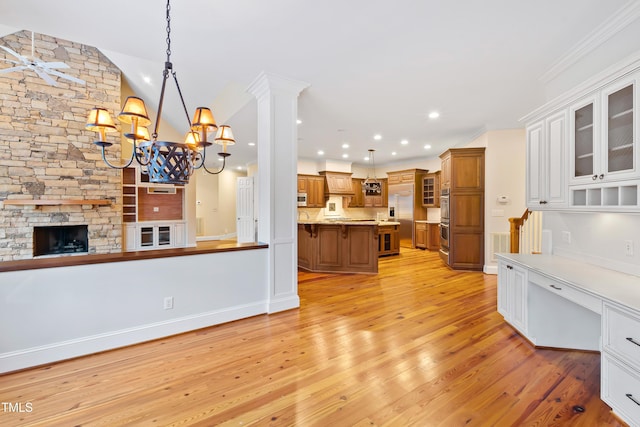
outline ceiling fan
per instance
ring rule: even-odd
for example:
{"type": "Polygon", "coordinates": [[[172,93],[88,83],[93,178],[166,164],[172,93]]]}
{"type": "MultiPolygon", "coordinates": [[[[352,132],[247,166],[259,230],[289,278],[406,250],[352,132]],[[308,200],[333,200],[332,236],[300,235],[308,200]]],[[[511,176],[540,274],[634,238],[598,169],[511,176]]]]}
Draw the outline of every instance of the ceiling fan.
{"type": "Polygon", "coordinates": [[[66,69],[71,67],[63,62],[45,62],[35,57],[34,38],[34,33],[31,31],[31,56],[24,56],[19,54],[8,47],[0,45],[0,48],[4,50],[17,59],[18,61],[6,58],[0,58],[0,60],[6,61],[15,64],[13,67],[0,69],[0,74],[13,72],[30,69],[51,86],[57,86],[56,81],[50,76],[54,76],[72,81],[81,84],[86,84],[84,80],[68,75],[56,70],[57,69],[66,69]]]}

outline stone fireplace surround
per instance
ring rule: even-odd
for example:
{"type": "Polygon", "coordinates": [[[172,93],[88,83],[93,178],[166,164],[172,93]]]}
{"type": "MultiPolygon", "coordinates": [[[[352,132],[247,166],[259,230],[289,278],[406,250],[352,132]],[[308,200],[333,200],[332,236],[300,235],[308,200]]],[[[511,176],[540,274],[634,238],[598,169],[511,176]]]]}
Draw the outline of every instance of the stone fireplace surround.
{"type": "MultiPolygon", "coordinates": [[[[47,201],[64,199],[78,202],[89,199],[108,201],[106,205],[76,204],[50,206],[1,204],[0,209],[0,261],[31,259],[34,254],[34,226],[47,226],[88,225],[88,253],[121,253],[122,227],[122,196],[120,171],[108,168],[102,161],[100,151],[92,142],[95,134],[84,129],[87,111],[97,105],[117,112],[121,107],[121,77],[119,69],[95,48],[35,33],[36,55],[44,60],[65,62],[71,67],[64,72],[83,79],[88,83],[81,85],[58,78],[58,87],[48,85],[34,73],[27,71],[0,75],[0,200],[34,200],[47,201]]],[[[31,33],[25,30],[0,38],[0,43],[18,52],[28,52],[31,48],[31,33]]],[[[117,162],[119,144],[115,144],[110,151],[117,162]]],[[[0,55],[8,55],[0,49],[0,55]]]]}

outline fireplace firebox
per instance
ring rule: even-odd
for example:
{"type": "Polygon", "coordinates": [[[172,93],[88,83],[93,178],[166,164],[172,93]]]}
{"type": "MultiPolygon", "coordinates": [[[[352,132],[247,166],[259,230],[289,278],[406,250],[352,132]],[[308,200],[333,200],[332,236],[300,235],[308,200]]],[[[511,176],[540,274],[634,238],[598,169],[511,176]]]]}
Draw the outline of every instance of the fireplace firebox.
{"type": "Polygon", "coordinates": [[[72,226],[50,226],[34,227],[34,256],[53,255],[77,253],[88,253],[88,225],[74,225],[72,226]]]}

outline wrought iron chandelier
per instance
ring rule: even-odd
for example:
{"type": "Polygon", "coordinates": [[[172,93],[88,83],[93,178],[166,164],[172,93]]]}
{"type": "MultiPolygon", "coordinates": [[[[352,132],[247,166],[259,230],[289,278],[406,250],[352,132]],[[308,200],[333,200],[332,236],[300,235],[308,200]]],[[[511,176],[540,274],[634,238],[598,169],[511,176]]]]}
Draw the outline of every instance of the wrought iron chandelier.
{"type": "Polygon", "coordinates": [[[211,174],[219,174],[225,169],[226,158],[230,156],[226,146],[236,144],[230,127],[226,125],[218,127],[210,109],[206,107],[197,107],[192,121],[190,119],[170,57],[171,55],[170,0],[167,0],[166,10],[167,56],[164,68],[161,92],[153,134],[149,135],[147,127],[151,124],[144,101],[140,98],[133,96],[127,98],[122,110],[118,115],[118,121],[130,125],[130,131],[123,135],[133,143],[132,155],[125,164],[120,166],[111,164],[106,157],[105,149],[113,144],[106,141],[106,132],[116,131],[116,127],[109,112],[103,108],[93,108],[88,115],[86,129],[99,132],[99,139],[93,142],[101,148],[103,161],[111,168],[122,169],[130,166],[135,158],[142,172],[149,175],[149,182],[153,183],[182,185],[188,183],[190,176],[198,169],[202,169],[211,174]],[[183,143],[158,140],[158,132],[161,119],[166,83],[171,73],[190,128],[183,143]],[[208,133],[217,131],[214,142],[223,146],[223,150],[217,154],[222,160],[222,167],[216,171],[209,170],[205,164],[206,148],[213,143],[208,141],[208,133]]]}
{"type": "Polygon", "coordinates": [[[367,177],[363,183],[363,190],[366,195],[381,195],[381,182],[376,178],[374,154],[375,150],[373,149],[368,149],[369,154],[368,157],[370,169],[373,175],[372,179],[369,175],[369,171],[367,171],[367,177]]]}

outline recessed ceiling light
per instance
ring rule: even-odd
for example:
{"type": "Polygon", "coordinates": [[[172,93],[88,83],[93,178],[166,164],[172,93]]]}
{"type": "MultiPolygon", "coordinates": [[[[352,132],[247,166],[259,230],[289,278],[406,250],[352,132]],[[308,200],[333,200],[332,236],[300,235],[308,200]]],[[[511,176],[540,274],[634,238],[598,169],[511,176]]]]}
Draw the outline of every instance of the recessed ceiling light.
{"type": "Polygon", "coordinates": [[[345,153],[345,154],[342,155],[342,158],[348,158],[349,156],[349,155],[345,153]]]}
{"type": "Polygon", "coordinates": [[[398,154],[396,152],[392,152],[391,154],[392,156],[396,156],[398,154]]]}
{"type": "Polygon", "coordinates": [[[430,113],[429,113],[428,117],[431,119],[435,119],[439,117],[440,116],[439,112],[435,111],[434,111],[430,113]]]}
{"type": "Polygon", "coordinates": [[[152,81],[150,76],[144,75],[143,78],[143,80],[145,83],[150,85],[152,81]]]}
{"type": "Polygon", "coordinates": [[[369,157],[367,156],[368,157],[364,157],[364,161],[369,161],[369,157]]]}
{"type": "Polygon", "coordinates": [[[249,142],[248,145],[251,146],[255,146],[256,145],[255,142],[249,142]]]}
{"type": "Polygon", "coordinates": [[[238,170],[242,170],[243,169],[242,166],[238,166],[237,169],[238,170]]]}
{"type": "Polygon", "coordinates": [[[431,145],[428,144],[424,146],[424,149],[431,149],[431,145]]]}
{"type": "Polygon", "coordinates": [[[373,138],[375,139],[373,140],[381,140],[382,138],[383,137],[379,134],[375,134],[373,138]]]}
{"type": "Polygon", "coordinates": [[[404,139],[401,141],[402,146],[403,145],[407,145],[409,142],[408,140],[404,139]]]}
{"type": "Polygon", "coordinates": [[[301,124],[303,122],[299,119],[297,119],[296,122],[297,124],[301,124]]]}
{"type": "Polygon", "coordinates": [[[342,143],[342,148],[344,149],[349,148],[349,144],[345,143],[343,145],[342,143]]]}
{"type": "Polygon", "coordinates": [[[325,154],[323,150],[319,150],[318,149],[317,154],[321,156],[325,154]]]}
{"type": "Polygon", "coordinates": [[[219,157],[218,156],[218,161],[222,162],[224,159],[225,158],[219,157]]]}

